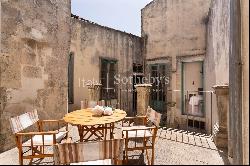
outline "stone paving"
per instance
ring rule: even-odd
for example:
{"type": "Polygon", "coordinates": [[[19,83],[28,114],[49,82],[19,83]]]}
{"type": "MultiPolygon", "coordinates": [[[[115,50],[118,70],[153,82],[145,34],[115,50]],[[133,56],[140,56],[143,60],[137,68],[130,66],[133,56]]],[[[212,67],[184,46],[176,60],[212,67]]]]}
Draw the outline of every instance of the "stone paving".
{"type": "MultiPolygon", "coordinates": [[[[167,129],[159,129],[158,136],[156,141],[155,162],[156,165],[222,165],[229,164],[229,161],[227,159],[226,152],[221,151],[216,148],[213,141],[211,137],[203,134],[199,134],[190,132],[186,132],[181,130],[167,129]]],[[[15,148],[0,154],[0,165],[18,165],[18,153],[17,148],[15,148]]],[[[148,163],[146,157],[141,154],[141,152],[136,152],[130,155],[130,161],[133,165],[142,164],[146,165],[148,163]]],[[[46,158],[42,160],[34,159],[32,162],[33,165],[53,165],[53,158],[46,158]]],[[[70,127],[70,135],[73,139],[75,141],[79,140],[77,129],[74,127],[70,127]]],[[[24,164],[29,164],[29,160],[25,160],[24,164]]],[[[53,150],[50,147],[48,150],[49,151],[53,150]]]]}

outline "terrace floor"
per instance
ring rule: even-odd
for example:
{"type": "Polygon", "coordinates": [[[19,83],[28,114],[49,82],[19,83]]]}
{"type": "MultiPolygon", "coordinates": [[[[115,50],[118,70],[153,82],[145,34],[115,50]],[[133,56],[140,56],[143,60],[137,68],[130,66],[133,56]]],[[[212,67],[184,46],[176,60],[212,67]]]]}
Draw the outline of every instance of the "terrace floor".
{"type": "MultiPolygon", "coordinates": [[[[210,136],[202,135],[203,134],[189,133],[184,131],[171,129],[159,129],[158,133],[158,137],[156,141],[155,161],[155,165],[222,165],[229,164],[226,154],[226,152],[221,151],[216,148],[210,136]]],[[[18,153],[17,148],[15,148],[0,154],[0,165],[18,165],[18,153]]],[[[142,164],[147,164],[146,158],[140,153],[135,153],[131,154],[131,160],[133,165],[142,164]]],[[[46,158],[42,160],[33,160],[32,165],[53,165],[53,158],[46,158]]],[[[78,132],[76,127],[70,127],[70,135],[73,139],[73,141],[79,140],[78,132]]],[[[29,161],[25,159],[24,164],[29,164],[29,161]]],[[[53,149],[50,148],[49,151],[53,149]]]]}

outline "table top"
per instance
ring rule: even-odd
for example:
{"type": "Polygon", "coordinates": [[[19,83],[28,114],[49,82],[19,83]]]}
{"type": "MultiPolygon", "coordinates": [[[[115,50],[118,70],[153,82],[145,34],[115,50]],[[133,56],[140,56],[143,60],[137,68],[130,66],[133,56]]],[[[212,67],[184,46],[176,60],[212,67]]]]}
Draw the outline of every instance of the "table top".
{"type": "Polygon", "coordinates": [[[89,126],[98,125],[110,124],[111,123],[118,122],[124,119],[127,115],[127,114],[125,111],[117,109],[113,112],[113,115],[109,116],[103,116],[99,117],[94,115],[91,108],[87,109],[78,110],[67,114],[63,118],[65,122],[75,125],[89,126]]]}

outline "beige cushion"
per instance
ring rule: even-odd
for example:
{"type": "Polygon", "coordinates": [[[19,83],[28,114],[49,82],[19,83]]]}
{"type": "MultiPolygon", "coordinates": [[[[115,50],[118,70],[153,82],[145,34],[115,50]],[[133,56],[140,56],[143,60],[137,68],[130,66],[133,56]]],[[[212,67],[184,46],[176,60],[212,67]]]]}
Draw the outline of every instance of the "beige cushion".
{"type": "Polygon", "coordinates": [[[152,137],[152,132],[151,134],[150,130],[139,130],[142,129],[147,129],[147,127],[145,126],[133,126],[129,127],[122,127],[123,134],[126,138],[126,134],[127,132],[123,130],[132,130],[136,129],[136,131],[128,131],[128,138],[139,138],[148,137],[152,137]]]}
{"type": "Polygon", "coordinates": [[[112,165],[111,159],[107,159],[105,160],[101,160],[91,161],[85,162],[73,163],[69,165],[112,165]]]}
{"type": "MultiPolygon", "coordinates": [[[[43,145],[42,135],[37,135],[33,136],[33,146],[39,146],[43,145]]],[[[53,145],[53,135],[44,135],[44,145],[53,145]]],[[[56,142],[58,143],[66,136],[67,132],[58,132],[60,133],[56,134],[56,142]]],[[[27,147],[31,146],[31,139],[29,140],[22,145],[24,146],[29,146],[27,147]]]]}
{"type": "Polygon", "coordinates": [[[146,115],[149,120],[155,125],[159,127],[161,119],[162,114],[161,114],[157,112],[151,108],[149,107],[147,110],[147,114],[146,115]]]}

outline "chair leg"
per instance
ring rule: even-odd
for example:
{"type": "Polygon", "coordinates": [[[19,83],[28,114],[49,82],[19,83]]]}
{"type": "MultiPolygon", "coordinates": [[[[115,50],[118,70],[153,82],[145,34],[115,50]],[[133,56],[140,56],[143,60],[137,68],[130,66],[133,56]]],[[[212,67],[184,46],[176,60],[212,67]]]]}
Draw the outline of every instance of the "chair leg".
{"type": "Polygon", "coordinates": [[[154,146],[152,149],[152,154],[151,165],[154,165],[154,146]]]}
{"type": "Polygon", "coordinates": [[[128,151],[126,149],[125,154],[125,163],[128,164],[128,151]]]}
{"type": "MultiPolygon", "coordinates": [[[[143,139],[143,144],[144,148],[146,147],[147,143],[147,139],[143,139]]],[[[142,153],[144,154],[145,151],[143,148],[142,153]]]]}
{"type": "Polygon", "coordinates": [[[147,156],[148,165],[150,165],[149,154],[148,153],[148,149],[146,149],[146,158],[147,156]]]}
{"type": "Polygon", "coordinates": [[[19,153],[19,164],[22,165],[23,165],[23,154],[22,147],[18,147],[19,153]]]}
{"type": "Polygon", "coordinates": [[[125,139],[125,164],[128,164],[128,139],[125,139]]]}

